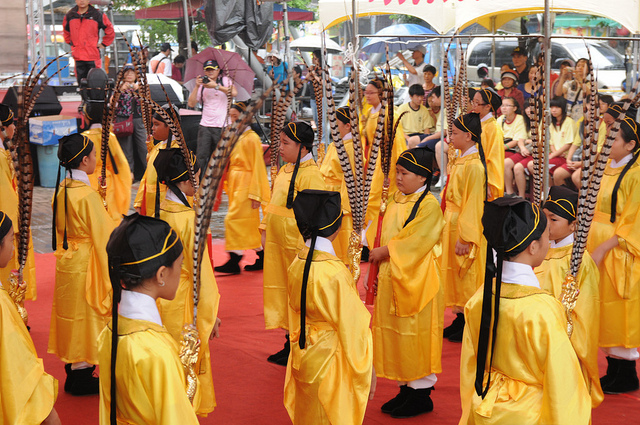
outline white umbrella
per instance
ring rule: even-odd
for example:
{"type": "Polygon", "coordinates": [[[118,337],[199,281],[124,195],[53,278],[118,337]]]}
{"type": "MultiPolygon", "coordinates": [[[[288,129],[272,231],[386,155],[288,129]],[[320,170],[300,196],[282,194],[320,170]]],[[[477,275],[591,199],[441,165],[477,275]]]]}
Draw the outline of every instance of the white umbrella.
{"type": "MultiPolygon", "coordinates": [[[[305,52],[312,52],[315,50],[322,48],[322,41],[321,36],[305,36],[294,40],[291,42],[290,47],[293,50],[299,50],[305,52]]],[[[328,53],[340,53],[344,50],[336,43],[329,38],[325,36],[324,38],[326,47],[328,53]]]]}

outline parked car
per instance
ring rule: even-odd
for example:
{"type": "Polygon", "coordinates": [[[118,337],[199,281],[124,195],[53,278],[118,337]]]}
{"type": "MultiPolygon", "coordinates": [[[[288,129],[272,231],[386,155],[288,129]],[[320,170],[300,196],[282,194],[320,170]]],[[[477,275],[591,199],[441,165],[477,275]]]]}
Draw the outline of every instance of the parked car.
{"type": "MultiPolygon", "coordinates": [[[[561,62],[568,59],[575,63],[579,58],[588,57],[586,43],[590,52],[599,89],[610,90],[620,90],[626,77],[624,58],[604,41],[572,39],[557,39],[553,38],[551,46],[551,69],[557,73],[561,62]]],[[[475,38],[469,45],[467,49],[467,63],[468,77],[470,81],[480,82],[486,74],[498,81],[500,77],[500,66],[505,63],[511,63],[511,53],[518,44],[518,39],[514,38],[495,39],[495,68],[491,74],[492,44],[493,40],[488,38],[475,38]]],[[[533,61],[541,50],[538,43],[529,54],[529,60],[533,61]]]]}

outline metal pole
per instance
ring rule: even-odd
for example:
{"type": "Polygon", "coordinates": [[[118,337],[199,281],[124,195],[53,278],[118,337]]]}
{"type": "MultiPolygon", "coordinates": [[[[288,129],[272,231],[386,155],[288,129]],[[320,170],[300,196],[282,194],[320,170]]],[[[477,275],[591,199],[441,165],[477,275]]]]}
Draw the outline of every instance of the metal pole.
{"type": "Polygon", "coordinates": [[[57,71],[58,81],[61,83],[58,85],[62,85],[61,69],[58,52],[59,50],[57,40],[57,33],[55,27],[55,20],[54,13],[53,2],[50,3],[51,23],[53,38],[53,42],[55,49],[57,71]]]}
{"type": "MultiPolygon", "coordinates": [[[[439,73],[441,77],[440,85],[441,89],[441,105],[439,114],[441,126],[440,131],[441,157],[440,165],[445,163],[446,155],[444,147],[445,141],[444,143],[446,117],[444,111],[445,107],[444,96],[449,96],[449,92],[445,93],[442,89],[444,83],[444,79],[448,79],[448,75],[443,74],[444,69],[443,62],[449,60],[444,47],[444,39],[440,38],[440,47],[442,54],[443,60],[440,62],[439,73]]],[[[442,191],[440,195],[442,197],[444,194],[444,189],[446,182],[447,174],[446,167],[442,167],[445,169],[440,170],[440,177],[439,181],[442,191]]],[[[459,48],[459,42],[457,47],[459,48]]]]}
{"type": "MultiPolygon", "coordinates": [[[[496,42],[495,36],[492,40],[492,45],[491,66],[491,70],[490,77],[493,81],[495,79],[496,55],[496,49],[495,40],[496,42]]],[[[494,36],[497,30],[496,25],[496,16],[492,16],[491,19],[491,31],[494,36]]]]}
{"type": "Polygon", "coordinates": [[[46,28],[44,16],[43,0],[37,0],[37,9],[39,25],[40,37],[39,35],[40,53],[41,59],[40,70],[46,65],[47,61],[46,49],[45,45],[46,39],[46,28]]]}
{"type": "MultiPolygon", "coordinates": [[[[289,30],[288,11],[288,7],[286,1],[283,1],[283,22],[284,42],[285,50],[284,55],[284,59],[282,59],[286,62],[282,65],[286,68],[287,75],[289,78],[289,89],[293,91],[293,78],[291,70],[291,60],[290,55],[289,30]]],[[[295,105],[295,95],[291,105],[295,105]]],[[[294,109],[292,106],[292,112],[294,109]]],[[[284,96],[284,89],[283,92],[284,96]]]]}
{"type": "Polygon", "coordinates": [[[357,69],[358,47],[358,18],[356,8],[356,0],[352,0],[352,16],[353,28],[352,41],[354,50],[353,57],[353,61],[352,66],[355,71],[356,81],[355,99],[356,105],[356,111],[360,101],[359,96],[359,91],[360,85],[359,74],[357,69]]]}
{"type": "Polygon", "coordinates": [[[190,12],[187,5],[187,0],[182,0],[183,6],[183,15],[185,24],[186,42],[186,46],[187,58],[191,57],[191,37],[190,30],[189,26],[190,22],[189,16],[190,12]]]}
{"type": "Polygon", "coordinates": [[[544,143],[543,166],[543,190],[541,196],[542,200],[546,199],[549,185],[549,148],[550,130],[549,125],[551,116],[550,115],[550,99],[551,95],[550,74],[551,50],[550,46],[551,20],[549,6],[549,0],[545,0],[544,23],[544,43],[546,51],[545,58],[545,67],[544,72],[545,90],[547,94],[545,97],[544,113],[546,118],[545,121],[546,125],[544,130],[545,138],[544,143]]]}
{"type": "MultiPolygon", "coordinates": [[[[115,74],[117,74],[120,67],[119,65],[118,50],[117,44],[118,42],[118,37],[116,36],[112,45],[113,47],[114,54],[114,58],[115,74]]],[[[108,6],[109,16],[110,14],[109,18],[111,21],[112,25],[114,25],[113,8],[113,2],[110,2],[108,6]]],[[[106,71],[107,71],[108,74],[108,68],[106,71]]]]}

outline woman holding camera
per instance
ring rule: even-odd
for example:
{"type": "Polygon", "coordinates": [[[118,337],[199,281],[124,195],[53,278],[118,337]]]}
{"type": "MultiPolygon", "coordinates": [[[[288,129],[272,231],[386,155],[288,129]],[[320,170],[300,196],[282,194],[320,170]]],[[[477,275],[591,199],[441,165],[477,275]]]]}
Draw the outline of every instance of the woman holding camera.
{"type": "Polygon", "coordinates": [[[222,75],[217,61],[211,59],[204,62],[204,76],[196,77],[196,86],[188,98],[188,107],[193,108],[199,102],[202,107],[202,117],[200,122],[197,140],[197,149],[196,153],[198,165],[202,169],[206,168],[207,163],[221,137],[222,128],[228,124],[227,117],[228,92],[233,98],[238,94],[231,79],[222,75]]]}

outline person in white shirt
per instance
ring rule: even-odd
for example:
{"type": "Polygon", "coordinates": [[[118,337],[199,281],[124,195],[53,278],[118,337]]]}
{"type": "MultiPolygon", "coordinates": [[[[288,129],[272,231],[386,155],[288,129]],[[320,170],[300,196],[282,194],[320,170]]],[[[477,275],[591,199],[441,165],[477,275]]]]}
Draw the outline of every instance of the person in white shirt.
{"type": "Polygon", "coordinates": [[[149,62],[149,73],[156,74],[163,74],[169,77],[173,76],[172,75],[171,46],[170,43],[165,43],[161,45],[160,52],[152,58],[149,62]]]}
{"type": "Polygon", "coordinates": [[[406,86],[410,87],[415,84],[420,84],[421,86],[424,82],[423,69],[427,64],[423,61],[427,50],[424,46],[421,45],[411,49],[414,62],[413,66],[405,57],[402,52],[398,52],[396,56],[401,60],[409,73],[410,74],[404,74],[404,81],[406,86]]]}

